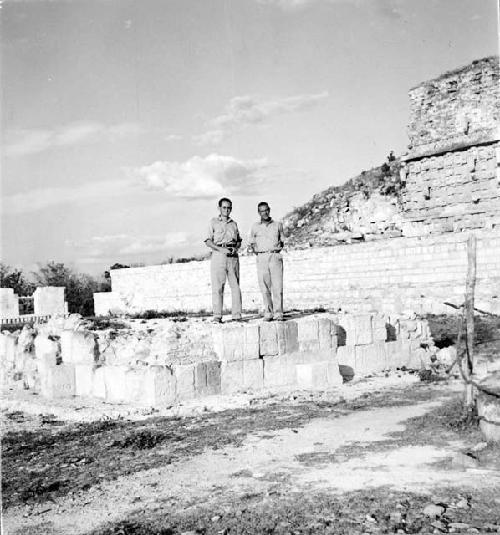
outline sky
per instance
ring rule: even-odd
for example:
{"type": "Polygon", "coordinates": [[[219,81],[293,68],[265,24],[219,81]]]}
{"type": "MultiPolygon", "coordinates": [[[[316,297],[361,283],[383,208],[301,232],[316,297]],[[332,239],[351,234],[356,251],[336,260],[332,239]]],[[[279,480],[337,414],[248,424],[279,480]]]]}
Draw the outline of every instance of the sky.
{"type": "Polygon", "coordinates": [[[29,270],[46,261],[62,262],[80,271],[98,275],[115,262],[154,264],[174,257],[195,255],[209,251],[203,243],[209,219],[217,215],[217,200],[224,195],[233,199],[233,217],[246,237],[262,199],[269,202],[273,216],[278,219],[328,186],[338,185],[366,169],[382,164],[391,150],[400,155],[407,149],[408,90],[420,83],[479,58],[498,53],[497,0],[29,0],[4,0],[1,10],[1,130],[2,134],[0,255],[3,262],[29,270]]]}

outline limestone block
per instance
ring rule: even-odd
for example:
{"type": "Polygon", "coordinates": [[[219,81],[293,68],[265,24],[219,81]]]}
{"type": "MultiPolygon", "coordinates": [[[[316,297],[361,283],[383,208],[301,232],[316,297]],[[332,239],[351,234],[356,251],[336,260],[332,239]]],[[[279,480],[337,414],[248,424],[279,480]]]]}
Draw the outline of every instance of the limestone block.
{"type": "Polygon", "coordinates": [[[400,368],[403,366],[409,367],[410,361],[410,342],[403,340],[398,340],[385,343],[386,357],[386,367],[389,369],[393,369],[400,368]]]}
{"type": "Polygon", "coordinates": [[[412,368],[411,354],[412,350],[412,346],[410,341],[403,340],[401,346],[401,350],[402,366],[404,366],[408,368],[412,368]]]}
{"type": "Polygon", "coordinates": [[[402,366],[402,340],[396,340],[394,341],[385,342],[386,369],[394,369],[398,368],[402,366]]]}
{"type": "Polygon", "coordinates": [[[136,405],[148,405],[144,403],[144,399],[148,394],[146,391],[146,373],[148,369],[147,367],[141,367],[137,368],[128,368],[125,374],[125,381],[127,392],[127,402],[136,405]]]}
{"type": "Polygon", "coordinates": [[[321,350],[328,349],[336,349],[337,345],[337,334],[336,327],[332,320],[328,318],[318,318],[318,332],[320,347],[321,350]]]}
{"type": "Polygon", "coordinates": [[[348,366],[355,370],[355,346],[341,346],[337,348],[337,352],[336,354],[339,365],[348,366]]]}
{"type": "Polygon", "coordinates": [[[281,355],[287,353],[297,352],[299,348],[298,337],[298,326],[296,321],[286,321],[284,322],[264,322],[259,325],[260,345],[260,356],[266,356],[281,355]]]}
{"type": "Polygon", "coordinates": [[[196,394],[201,397],[211,395],[221,394],[221,361],[212,361],[210,362],[204,362],[200,363],[195,366],[195,386],[196,394]]]}
{"type": "Polygon", "coordinates": [[[8,364],[7,368],[12,368],[15,362],[17,349],[17,336],[7,332],[3,332],[5,333],[0,333],[0,362],[8,364]]]}
{"type": "Polygon", "coordinates": [[[19,316],[19,305],[18,296],[14,292],[13,288],[0,288],[0,317],[15,317],[19,316]]]}
{"type": "Polygon", "coordinates": [[[221,394],[232,394],[242,389],[243,381],[243,361],[223,361],[221,364],[221,394]]]}
{"type": "Polygon", "coordinates": [[[286,357],[290,363],[293,358],[293,362],[297,364],[302,363],[306,364],[308,363],[328,361],[337,361],[336,350],[331,348],[314,351],[302,351],[297,353],[287,354],[286,357]],[[300,355],[300,361],[296,358],[300,355]]]}
{"type": "Polygon", "coordinates": [[[387,340],[387,334],[386,321],[384,317],[378,316],[373,316],[372,320],[373,334],[373,342],[379,341],[384,342],[387,340]]]}
{"type": "Polygon", "coordinates": [[[25,326],[21,331],[18,337],[17,350],[18,353],[34,353],[34,340],[36,335],[36,331],[31,327],[25,326]]]}
{"type": "Polygon", "coordinates": [[[243,383],[244,387],[253,390],[258,390],[263,388],[264,384],[264,364],[263,359],[252,359],[243,361],[243,383]]]}
{"type": "Polygon", "coordinates": [[[259,328],[260,342],[260,355],[266,356],[271,355],[278,355],[278,342],[276,328],[276,323],[262,323],[259,328]]]}
{"type": "Polygon", "coordinates": [[[328,385],[328,380],[327,363],[318,363],[300,364],[296,365],[297,383],[297,387],[305,389],[311,389],[326,388],[328,385]]]}
{"type": "Polygon", "coordinates": [[[276,355],[274,356],[267,356],[263,358],[264,382],[264,386],[267,388],[295,385],[296,383],[296,363],[287,356],[289,355],[276,355]]]}
{"type": "Polygon", "coordinates": [[[315,340],[319,340],[319,323],[317,318],[304,318],[304,319],[297,321],[298,329],[298,336],[299,344],[305,341],[315,340]]]}
{"type": "Polygon", "coordinates": [[[105,384],[106,400],[113,403],[119,403],[127,400],[128,396],[126,381],[126,373],[129,369],[128,366],[103,366],[105,384]]]}
{"type": "Polygon", "coordinates": [[[33,294],[34,308],[34,313],[37,315],[63,315],[67,313],[64,297],[65,287],[38,287],[33,294]]]}
{"type": "Polygon", "coordinates": [[[276,387],[285,386],[287,383],[285,373],[284,375],[283,370],[286,366],[286,361],[285,357],[276,355],[274,356],[266,356],[263,358],[264,366],[264,383],[265,387],[276,387]]]}
{"type": "Polygon", "coordinates": [[[152,407],[167,407],[173,405],[176,399],[176,395],[175,378],[172,370],[166,366],[155,365],[139,368],[132,368],[127,371],[126,376],[126,381],[128,392],[128,401],[138,405],[152,407]]]}
{"type": "Polygon", "coordinates": [[[94,365],[90,364],[74,364],[75,374],[75,395],[80,396],[91,396],[92,394],[93,381],[94,365]]]}
{"type": "Polygon", "coordinates": [[[214,325],[212,331],[212,337],[214,350],[218,358],[225,361],[249,359],[259,358],[259,326],[256,324],[247,324],[243,325],[230,325],[226,326],[214,325]]]}
{"type": "Polygon", "coordinates": [[[85,331],[63,330],[61,334],[61,355],[63,362],[70,363],[81,363],[92,364],[97,361],[98,352],[98,348],[95,334],[89,331],[85,331]]]}
{"type": "Polygon", "coordinates": [[[347,315],[339,315],[339,324],[345,331],[345,345],[365,345],[373,343],[372,320],[372,314],[365,314],[347,315]]]}
{"type": "Polygon", "coordinates": [[[92,396],[97,398],[106,399],[106,389],[105,370],[106,366],[102,366],[95,368],[92,379],[92,396]]]}
{"type": "Polygon", "coordinates": [[[30,356],[27,357],[25,361],[23,368],[23,385],[25,389],[28,389],[38,393],[41,387],[40,381],[40,377],[38,369],[36,360],[32,354],[26,354],[30,356]]]}
{"type": "Polygon", "coordinates": [[[38,371],[40,379],[40,391],[42,395],[48,388],[43,384],[48,380],[49,372],[49,368],[55,366],[56,364],[55,360],[50,355],[46,355],[39,359],[37,359],[37,363],[38,371]]]}
{"type": "Polygon", "coordinates": [[[355,348],[355,372],[358,374],[374,373],[382,370],[386,368],[385,346],[385,342],[377,342],[372,344],[357,346],[355,348]]]}
{"type": "Polygon", "coordinates": [[[338,363],[335,359],[327,361],[327,372],[328,382],[329,386],[338,386],[343,384],[343,377],[340,371],[338,363]]]}
{"type": "Polygon", "coordinates": [[[407,367],[411,369],[422,369],[426,367],[430,362],[430,352],[426,351],[423,347],[417,347],[416,349],[412,349],[410,353],[410,358],[407,367]]]}
{"type": "Polygon", "coordinates": [[[316,352],[320,351],[320,343],[319,339],[315,339],[317,340],[303,340],[299,341],[299,351],[302,352],[316,352]]]}
{"type": "Polygon", "coordinates": [[[500,395],[500,370],[490,374],[480,382],[481,387],[485,389],[490,393],[485,392],[480,389],[478,390],[477,403],[478,415],[480,418],[480,427],[483,434],[488,442],[496,442],[500,443],[500,399],[496,396],[500,395]]]}
{"type": "Polygon", "coordinates": [[[55,398],[61,398],[73,396],[75,395],[75,372],[73,364],[62,364],[53,366],[52,365],[46,366],[44,379],[41,383],[41,392],[42,396],[52,399],[55,398]]]}
{"type": "Polygon", "coordinates": [[[195,364],[174,364],[172,367],[176,384],[176,397],[177,401],[181,401],[194,398],[195,396],[195,364]]]}
{"type": "Polygon", "coordinates": [[[296,366],[297,384],[299,388],[310,389],[317,389],[326,388],[330,386],[341,385],[343,381],[339,371],[337,363],[334,361],[329,360],[327,361],[304,364],[297,364],[296,366]]]}
{"type": "Polygon", "coordinates": [[[50,339],[48,336],[42,334],[38,334],[35,339],[34,342],[35,355],[37,359],[40,359],[47,355],[53,356],[54,364],[56,364],[56,360],[60,353],[60,345],[58,341],[50,339]]]}

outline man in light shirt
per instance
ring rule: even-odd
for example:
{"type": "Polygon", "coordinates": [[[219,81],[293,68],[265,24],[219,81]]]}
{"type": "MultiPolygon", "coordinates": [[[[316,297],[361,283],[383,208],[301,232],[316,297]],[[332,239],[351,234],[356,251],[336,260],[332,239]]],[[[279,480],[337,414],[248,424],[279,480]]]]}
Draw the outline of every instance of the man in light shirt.
{"type": "Polygon", "coordinates": [[[221,198],[218,203],[220,215],[210,220],[209,226],[205,243],[212,250],[211,263],[211,281],[212,289],[213,323],[222,323],[224,287],[227,278],[231,289],[232,303],[232,321],[241,321],[242,303],[241,292],[239,284],[239,264],[238,251],[242,240],[236,223],[230,216],[232,209],[232,201],[227,198],[221,198]]]}
{"type": "Polygon", "coordinates": [[[281,254],[284,244],[284,236],[282,223],[272,219],[270,215],[270,208],[267,202],[259,202],[258,207],[258,213],[260,217],[260,222],[255,223],[251,229],[249,244],[249,250],[257,256],[257,271],[259,286],[263,297],[264,311],[264,321],[283,320],[283,259],[281,254]]]}

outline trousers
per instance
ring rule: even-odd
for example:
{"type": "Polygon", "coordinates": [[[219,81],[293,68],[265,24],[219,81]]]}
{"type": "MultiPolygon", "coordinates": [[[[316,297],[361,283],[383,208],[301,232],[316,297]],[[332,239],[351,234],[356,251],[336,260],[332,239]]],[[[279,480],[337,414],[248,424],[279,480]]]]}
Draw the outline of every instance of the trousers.
{"type": "Polygon", "coordinates": [[[257,256],[257,272],[259,285],[262,295],[265,315],[269,317],[272,316],[279,317],[283,317],[283,259],[281,253],[259,253],[257,256]]]}
{"type": "Polygon", "coordinates": [[[211,276],[212,294],[213,316],[216,318],[222,318],[224,289],[227,278],[231,289],[232,305],[232,318],[240,318],[242,310],[242,300],[239,282],[240,277],[239,260],[238,256],[229,257],[222,253],[214,251],[211,257],[211,276]]]}

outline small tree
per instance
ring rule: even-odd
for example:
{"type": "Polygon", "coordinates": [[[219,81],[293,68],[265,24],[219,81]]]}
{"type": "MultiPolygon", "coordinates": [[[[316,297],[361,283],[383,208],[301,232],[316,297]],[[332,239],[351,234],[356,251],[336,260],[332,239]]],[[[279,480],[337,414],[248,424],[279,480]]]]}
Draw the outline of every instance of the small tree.
{"type": "Polygon", "coordinates": [[[94,292],[106,291],[110,283],[106,281],[100,281],[87,274],[76,273],[62,263],[50,262],[38,268],[38,272],[33,273],[37,286],[54,286],[65,287],[66,291],[66,299],[70,313],[78,313],[84,316],[89,316],[94,314],[94,307],[93,296],[94,292]]]}
{"type": "Polygon", "coordinates": [[[27,296],[31,295],[35,287],[33,283],[27,280],[22,270],[21,269],[13,268],[3,263],[0,263],[0,287],[5,288],[12,288],[17,296],[27,296]]]}

